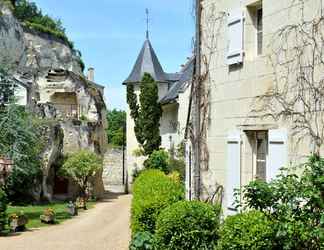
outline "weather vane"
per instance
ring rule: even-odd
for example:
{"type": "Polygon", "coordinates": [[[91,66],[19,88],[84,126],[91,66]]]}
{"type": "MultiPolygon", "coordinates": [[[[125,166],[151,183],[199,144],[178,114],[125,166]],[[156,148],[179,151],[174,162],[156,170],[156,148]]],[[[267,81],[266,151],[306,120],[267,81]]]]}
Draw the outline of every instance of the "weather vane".
{"type": "Polygon", "coordinates": [[[146,9],[146,23],[147,27],[146,32],[146,38],[149,39],[149,11],[147,7],[146,9]]]}

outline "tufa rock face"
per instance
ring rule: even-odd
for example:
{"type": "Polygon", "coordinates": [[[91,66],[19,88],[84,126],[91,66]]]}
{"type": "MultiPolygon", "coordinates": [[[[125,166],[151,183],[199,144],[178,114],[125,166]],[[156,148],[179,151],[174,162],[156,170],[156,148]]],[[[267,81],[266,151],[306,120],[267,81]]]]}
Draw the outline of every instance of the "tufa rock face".
{"type": "MultiPolygon", "coordinates": [[[[64,155],[73,153],[81,149],[87,149],[103,156],[105,152],[107,143],[105,131],[107,127],[106,118],[106,107],[103,96],[104,88],[86,79],[82,72],[79,55],[61,40],[50,35],[30,30],[18,22],[7,7],[0,0],[0,66],[7,68],[12,74],[31,83],[28,93],[29,107],[41,118],[53,120],[55,125],[47,128],[48,142],[43,154],[43,181],[33,192],[36,199],[52,200],[54,198],[74,198],[79,193],[73,182],[61,179],[57,174],[61,160],[64,155]]],[[[93,196],[100,197],[104,191],[102,179],[102,173],[98,173],[93,180],[93,196]]]]}
{"type": "Polygon", "coordinates": [[[82,70],[79,61],[78,57],[75,51],[71,50],[68,45],[65,44],[61,41],[47,34],[43,34],[29,29],[24,27],[24,38],[26,45],[26,52],[27,60],[24,68],[30,71],[31,70],[34,72],[38,72],[38,76],[43,76],[47,74],[51,69],[61,69],[68,70],[74,72],[78,74],[82,74],[82,70]]]}
{"type": "Polygon", "coordinates": [[[5,6],[3,2],[0,1],[0,65],[12,71],[14,71],[25,64],[27,58],[25,52],[26,46],[24,36],[24,32],[21,25],[15,18],[9,9],[5,6]]]}

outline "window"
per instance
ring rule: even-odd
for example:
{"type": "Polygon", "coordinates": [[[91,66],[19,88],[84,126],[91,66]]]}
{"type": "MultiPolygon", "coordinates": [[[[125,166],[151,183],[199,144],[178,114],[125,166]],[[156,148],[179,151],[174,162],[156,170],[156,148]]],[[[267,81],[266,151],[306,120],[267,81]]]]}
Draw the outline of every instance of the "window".
{"type": "Polygon", "coordinates": [[[260,179],[261,180],[266,180],[266,168],[267,150],[268,141],[267,138],[267,133],[265,132],[256,132],[256,178],[260,179]]]}
{"type": "Polygon", "coordinates": [[[263,12],[262,8],[258,8],[260,9],[257,9],[256,17],[256,21],[257,37],[257,55],[261,55],[263,50],[263,12]]]}

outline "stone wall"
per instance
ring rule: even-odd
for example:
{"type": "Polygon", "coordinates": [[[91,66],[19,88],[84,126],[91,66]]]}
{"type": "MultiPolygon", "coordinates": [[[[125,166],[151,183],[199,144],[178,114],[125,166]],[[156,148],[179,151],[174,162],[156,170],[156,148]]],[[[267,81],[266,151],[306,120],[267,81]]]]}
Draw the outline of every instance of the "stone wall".
{"type": "Polygon", "coordinates": [[[121,149],[117,148],[109,148],[105,154],[104,159],[103,181],[104,183],[105,191],[116,192],[123,192],[124,190],[123,177],[123,153],[121,149]]]}

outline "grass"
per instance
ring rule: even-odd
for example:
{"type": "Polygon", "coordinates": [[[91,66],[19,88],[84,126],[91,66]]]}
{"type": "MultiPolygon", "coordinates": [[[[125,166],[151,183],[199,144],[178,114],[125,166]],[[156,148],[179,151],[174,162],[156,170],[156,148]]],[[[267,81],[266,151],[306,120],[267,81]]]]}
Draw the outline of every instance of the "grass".
{"type": "MultiPolygon", "coordinates": [[[[64,221],[72,218],[73,217],[69,215],[67,211],[67,203],[59,202],[55,203],[53,203],[45,205],[41,205],[19,206],[9,206],[7,210],[7,214],[9,215],[15,213],[19,213],[21,210],[28,217],[29,221],[27,225],[27,228],[38,228],[46,226],[48,226],[48,224],[41,223],[40,219],[39,218],[40,216],[46,208],[52,208],[55,212],[56,224],[62,223],[64,221]]],[[[88,202],[87,204],[87,208],[90,209],[94,207],[95,203],[96,202],[88,202]]],[[[83,209],[79,209],[79,212],[85,211],[83,209]]]]}

